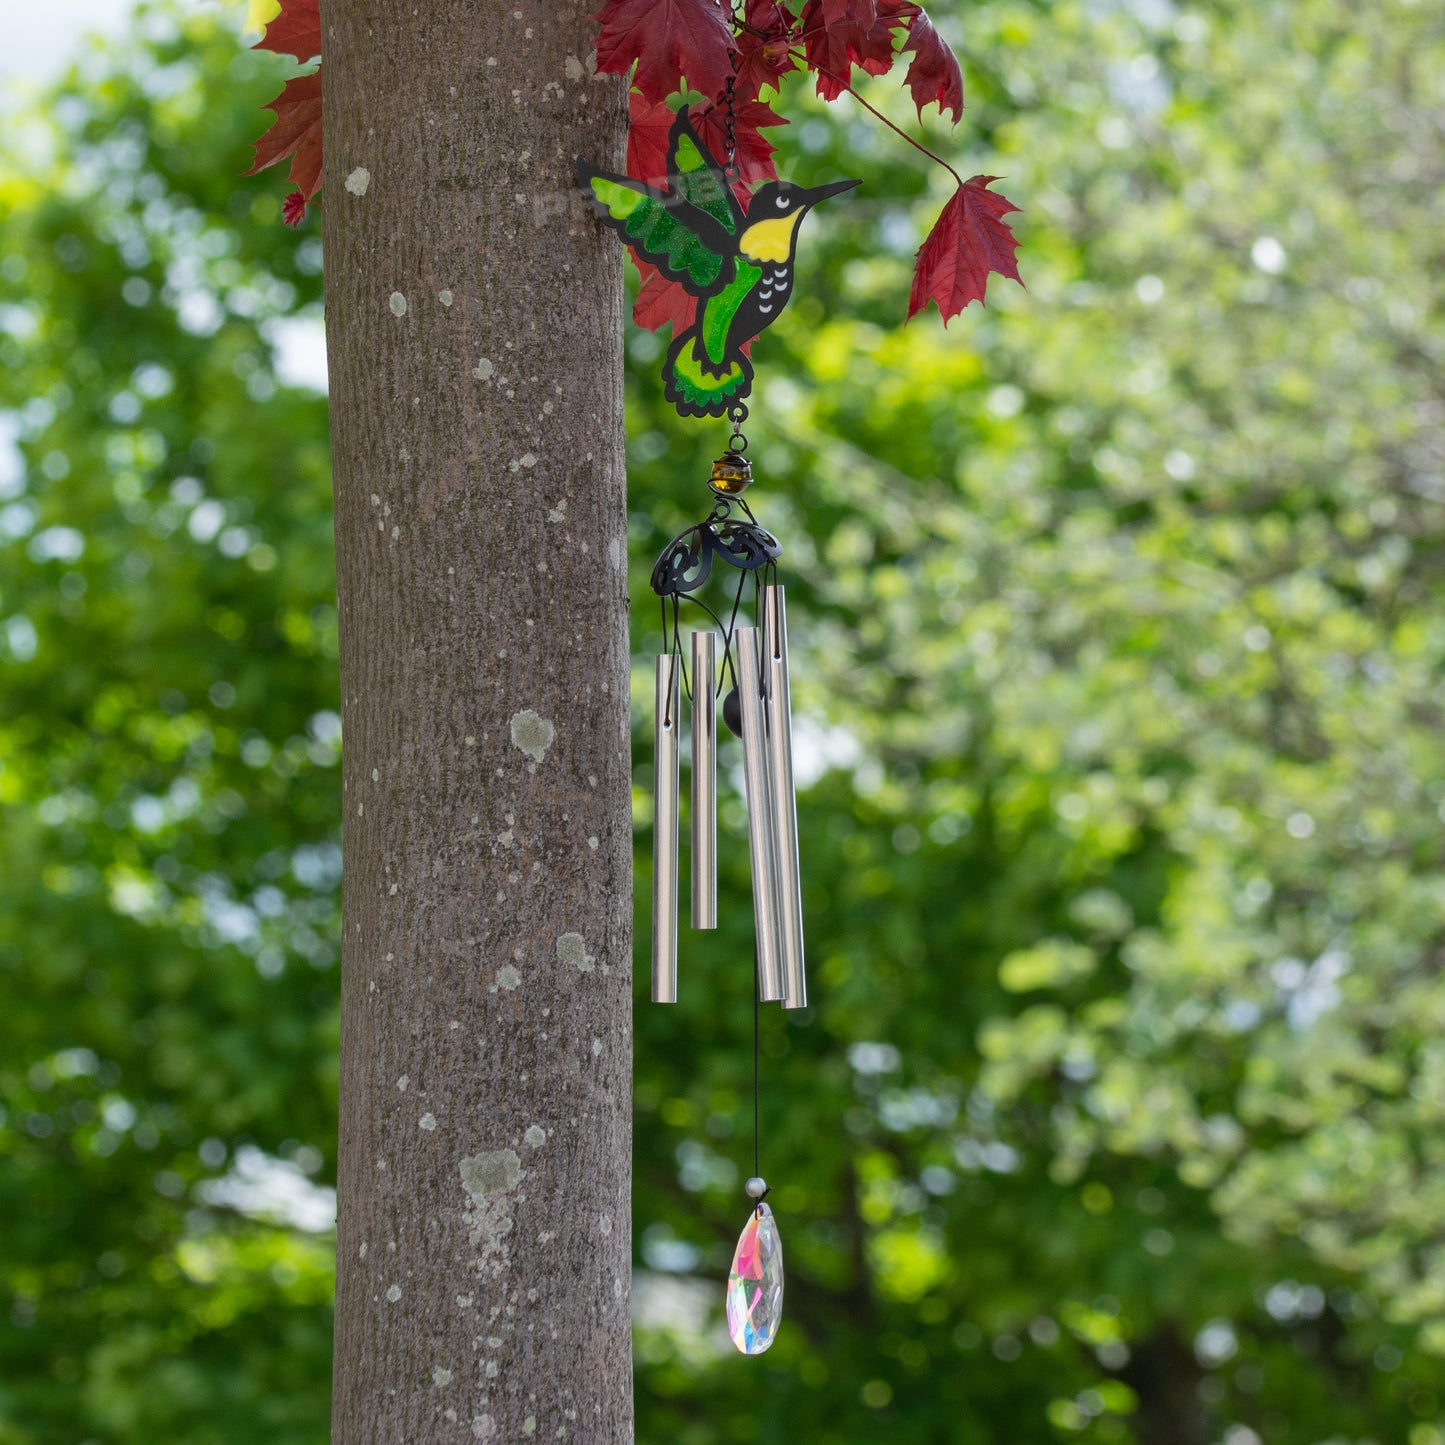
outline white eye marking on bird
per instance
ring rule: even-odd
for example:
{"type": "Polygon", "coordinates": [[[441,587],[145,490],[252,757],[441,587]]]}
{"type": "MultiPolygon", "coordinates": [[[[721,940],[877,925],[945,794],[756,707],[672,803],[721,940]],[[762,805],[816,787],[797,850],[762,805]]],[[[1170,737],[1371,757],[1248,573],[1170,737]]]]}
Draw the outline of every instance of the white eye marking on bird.
{"type": "Polygon", "coordinates": [[[780,210],[784,210],[788,208],[790,204],[789,198],[785,196],[780,196],[776,198],[776,205],[780,210]]]}

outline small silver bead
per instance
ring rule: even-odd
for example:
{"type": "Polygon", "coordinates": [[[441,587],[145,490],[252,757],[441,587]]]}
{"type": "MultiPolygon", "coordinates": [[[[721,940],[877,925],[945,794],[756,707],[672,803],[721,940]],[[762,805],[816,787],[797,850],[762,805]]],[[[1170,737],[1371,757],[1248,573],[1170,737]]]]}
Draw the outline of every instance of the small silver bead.
{"type": "Polygon", "coordinates": [[[746,1182],[745,1191],[748,1196],[756,1200],[761,1199],[768,1190],[768,1186],[762,1177],[756,1176],[751,1178],[746,1182]]]}

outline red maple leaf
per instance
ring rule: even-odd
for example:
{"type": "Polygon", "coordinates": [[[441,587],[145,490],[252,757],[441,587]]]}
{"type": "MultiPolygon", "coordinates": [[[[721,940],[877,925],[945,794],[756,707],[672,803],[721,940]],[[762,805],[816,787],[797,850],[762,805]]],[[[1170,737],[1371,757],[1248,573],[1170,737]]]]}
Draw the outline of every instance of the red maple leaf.
{"type": "Polygon", "coordinates": [[[304,220],[308,209],[308,201],[301,191],[293,191],[286,196],[282,209],[282,216],[284,224],[292,228],[298,228],[304,220]]]}
{"type": "Polygon", "coordinates": [[[821,8],[826,24],[833,26],[852,23],[866,29],[874,24],[878,15],[877,0],[821,0],[821,8]]]}
{"type": "Polygon", "coordinates": [[[756,97],[765,86],[779,92],[782,77],[798,67],[791,52],[792,42],[787,34],[764,36],[745,31],[738,38],[737,89],[739,94],[756,97]]]}
{"type": "Polygon", "coordinates": [[[901,53],[913,53],[913,59],[904,79],[921,116],[924,105],[938,102],[941,115],[951,112],[955,125],[961,117],[964,105],[962,71],[954,52],[938,33],[926,12],[920,9],[911,19],[907,38],[901,53]]]}
{"type": "MultiPolygon", "coordinates": [[[[627,171],[632,178],[657,186],[665,186],[668,172],[668,140],[677,113],[665,101],[652,102],[635,89],[629,95],[630,118],[627,171]]],[[[739,180],[735,190],[745,206],[750,185],[764,179],[776,179],[773,144],[760,134],[762,129],[788,124],[765,102],[754,99],[735,103],[735,143],[739,180]]],[[[726,111],[720,104],[709,102],[691,107],[689,116],[698,135],[720,167],[726,160],[726,111]]]]}
{"type": "Polygon", "coordinates": [[[292,56],[299,61],[307,62],[321,54],[321,28],[318,0],[281,0],[281,11],[266,27],[264,37],[256,43],[256,48],[292,56]]]}
{"type": "Polygon", "coordinates": [[[1019,209],[1004,196],[987,189],[997,177],[977,175],[959,187],[918,251],[908,313],[910,319],[932,301],[937,304],[945,324],[974,300],[984,303],[987,278],[991,272],[1021,282],[1014,253],[1018,243],[1003,217],[1019,209]]]}
{"type": "Polygon", "coordinates": [[[668,169],[668,138],[676,116],[674,109],[663,100],[650,100],[634,87],[629,93],[629,123],[627,157],[627,174],[634,179],[656,186],[665,186],[668,169]]]}
{"type": "Polygon", "coordinates": [[[625,74],[636,61],[634,83],[649,100],[659,101],[680,89],[685,76],[689,86],[712,98],[721,94],[732,71],[731,57],[736,45],[725,13],[714,0],[609,0],[594,18],[602,26],[597,45],[597,68],[600,72],[625,74]]]}
{"type": "Polygon", "coordinates": [[[305,201],[309,201],[321,186],[322,148],[322,78],[319,70],[289,80],[278,97],[266,106],[276,114],[276,121],[255,143],[255,164],[245,175],[252,175],[288,157],[293,157],[289,177],[305,201]]]}
{"type": "MultiPolygon", "coordinates": [[[[777,174],[773,158],[775,146],[760,133],[763,129],[786,125],[787,121],[761,99],[739,99],[735,104],[735,159],[739,172],[739,182],[735,189],[745,208],[749,185],[762,180],[776,178],[777,174]]],[[[722,164],[726,154],[726,110],[716,102],[692,108],[690,115],[699,136],[713,156],[722,164]]]]}
{"type": "Polygon", "coordinates": [[[782,0],[746,0],[743,9],[743,24],[745,28],[755,34],[769,38],[789,34],[794,30],[796,23],[789,4],[785,6],[782,0]]]}
{"type": "Polygon", "coordinates": [[[693,322],[698,304],[696,299],[688,295],[681,285],[666,278],[653,266],[644,260],[634,257],[643,280],[634,303],[633,318],[636,324],[645,329],[654,331],[670,323],[674,338],[693,322]]]}
{"type": "Polygon", "coordinates": [[[855,65],[869,75],[883,75],[894,65],[894,29],[906,25],[919,7],[903,0],[809,0],[800,17],[800,34],[808,67],[815,72],[817,93],[825,100],[834,100],[848,88],[855,65]]]}

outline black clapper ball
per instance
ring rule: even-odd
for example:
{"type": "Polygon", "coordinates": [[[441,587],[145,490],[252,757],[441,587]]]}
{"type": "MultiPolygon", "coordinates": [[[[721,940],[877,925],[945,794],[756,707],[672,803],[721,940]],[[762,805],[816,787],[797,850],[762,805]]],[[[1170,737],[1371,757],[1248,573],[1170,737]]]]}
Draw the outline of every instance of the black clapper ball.
{"type": "Polygon", "coordinates": [[[735,686],[726,696],[723,701],[722,712],[723,720],[727,728],[736,736],[741,736],[741,710],[738,690],[735,686]]]}

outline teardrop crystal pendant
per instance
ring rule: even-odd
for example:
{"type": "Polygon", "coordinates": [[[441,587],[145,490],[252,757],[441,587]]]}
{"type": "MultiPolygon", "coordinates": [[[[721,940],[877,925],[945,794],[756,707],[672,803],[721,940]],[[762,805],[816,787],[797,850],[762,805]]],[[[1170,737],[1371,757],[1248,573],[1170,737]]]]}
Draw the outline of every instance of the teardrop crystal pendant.
{"type": "Polygon", "coordinates": [[[736,1348],[745,1355],[761,1354],[773,1344],[781,1314],[783,1291],[783,1257],[776,1223],[768,1204],[758,1203],[740,1237],[729,1274],[726,1311],[729,1334],[736,1348]]]}

